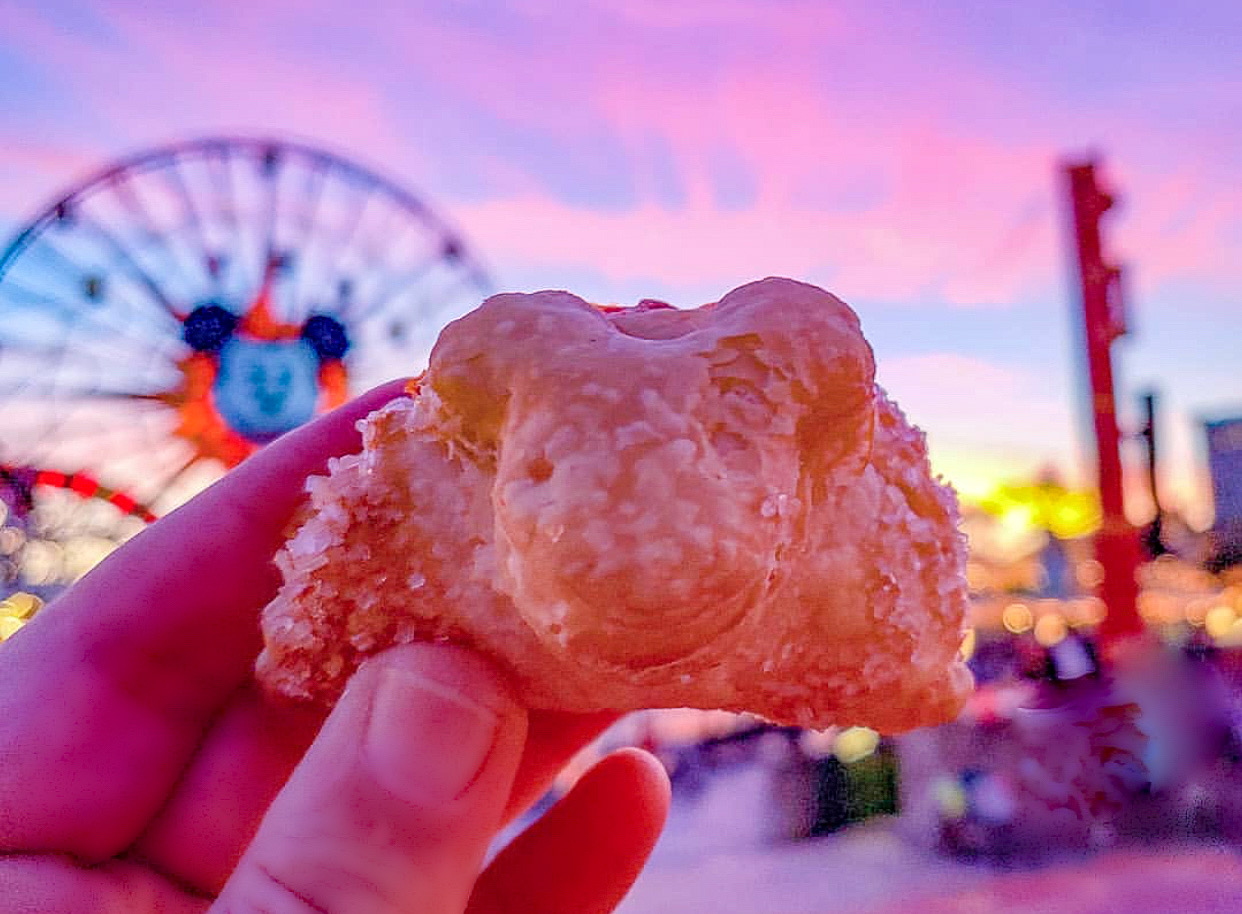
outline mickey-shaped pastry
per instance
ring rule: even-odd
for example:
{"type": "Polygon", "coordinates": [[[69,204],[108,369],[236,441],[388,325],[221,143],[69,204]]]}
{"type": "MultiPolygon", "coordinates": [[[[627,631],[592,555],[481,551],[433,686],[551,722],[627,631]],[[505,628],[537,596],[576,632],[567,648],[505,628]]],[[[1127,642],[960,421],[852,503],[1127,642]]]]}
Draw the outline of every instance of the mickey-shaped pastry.
{"type": "Polygon", "coordinates": [[[874,359],[853,311],[819,288],[781,278],[744,285],[713,305],[682,311],[647,301],[633,309],[601,310],[566,292],[497,295],[444,330],[411,397],[391,403],[363,421],[363,453],[334,461],[327,476],[309,480],[310,510],[277,559],[286,583],[263,615],[266,644],[257,673],[270,688],[290,696],[331,700],[364,657],[397,642],[441,638],[469,644],[506,668],[529,706],[576,711],[681,706],[749,711],[775,722],[811,726],[863,723],[889,733],[951,718],[970,690],[970,676],[958,657],[966,608],[965,551],[952,492],[930,475],[923,437],[874,383],[874,359]]]}

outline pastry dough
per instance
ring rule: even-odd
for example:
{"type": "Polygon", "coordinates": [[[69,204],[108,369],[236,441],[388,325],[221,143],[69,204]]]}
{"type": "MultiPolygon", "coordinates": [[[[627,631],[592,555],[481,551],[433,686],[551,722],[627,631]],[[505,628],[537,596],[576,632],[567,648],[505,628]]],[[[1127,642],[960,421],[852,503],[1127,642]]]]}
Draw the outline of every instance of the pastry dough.
{"type": "Polygon", "coordinates": [[[780,724],[865,724],[889,733],[949,719],[970,690],[970,676],[958,656],[966,608],[965,553],[953,492],[930,475],[924,439],[875,383],[873,355],[849,306],[817,287],[781,278],[744,285],[713,305],[685,311],[647,301],[632,309],[601,310],[566,292],[496,295],[443,331],[411,396],[389,404],[363,421],[364,451],[332,462],[327,476],[309,480],[310,511],[276,559],[286,583],[264,613],[259,679],[280,694],[331,701],[363,658],[396,642],[439,638],[467,643],[506,667],[529,706],[574,711],[682,706],[748,711],[780,724]]]}

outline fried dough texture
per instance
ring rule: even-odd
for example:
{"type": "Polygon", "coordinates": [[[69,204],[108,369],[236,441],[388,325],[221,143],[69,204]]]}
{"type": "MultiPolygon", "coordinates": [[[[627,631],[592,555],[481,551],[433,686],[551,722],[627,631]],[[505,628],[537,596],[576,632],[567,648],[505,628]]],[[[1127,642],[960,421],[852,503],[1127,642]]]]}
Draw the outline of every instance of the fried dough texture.
{"type": "Polygon", "coordinates": [[[959,656],[966,609],[965,548],[953,492],[931,475],[924,439],[875,383],[873,355],[849,306],[817,286],[772,277],[742,286],[712,305],[686,311],[647,301],[630,309],[599,309],[566,292],[496,295],[443,331],[411,396],[392,402],[363,421],[364,448],[308,481],[309,511],[276,559],[286,583],[262,615],[265,646],[256,670],[263,685],[285,696],[331,702],[364,658],[395,643],[439,639],[468,644],[506,668],[529,707],[576,711],[687,707],[750,712],[773,722],[811,727],[857,723],[890,733],[951,719],[971,690],[970,676],[959,656]]]}

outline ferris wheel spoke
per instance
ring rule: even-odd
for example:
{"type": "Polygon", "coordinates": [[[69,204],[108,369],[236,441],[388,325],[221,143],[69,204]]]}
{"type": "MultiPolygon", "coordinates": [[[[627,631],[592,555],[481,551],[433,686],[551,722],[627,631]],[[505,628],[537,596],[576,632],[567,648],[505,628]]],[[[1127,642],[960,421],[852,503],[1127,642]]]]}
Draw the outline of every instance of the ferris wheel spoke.
{"type": "Polygon", "coordinates": [[[245,231],[247,220],[242,209],[234,163],[236,151],[225,145],[216,150],[216,155],[207,160],[215,162],[215,168],[207,167],[213,182],[213,190],[220,211],[225,214],[228,252],[224,256],[225,264],[214,261],[216,276],[222,281],[225,270],[246,276],[245,283],[256,288],[262,277],[262,264],[258,265],[256,274],[248,274],[246,266],[245,231]]]}
{"type": "Polygon", "coordinates": [[[180,316],[178,310],[166,296],[157,282],[128,251],[120,241],[101,224],[83,211],[79,211],[77,219],[93,233],[109,250],[130,276],[137,281],[140,285],[161,308],[165,313],[179,320],[180,316]]]}
{"type": "Polygon", "coordinates": [[[408,224],[405,220],[408,214],[399,208],[391,207],[377,218],[381,221],[364,236],[358,239],[356,247],[365,262],[383,262],[384,256],[376,251],[388,250],[395,246],[408,224]]]}
{"type": "Polygon", "coordinates": [[[218,210],[227,224],[232,235],[236,235],[240,227],[240,219],[236,204],[235,184],[232,172],[230,151],[223,147],[209,151],[205,158],[206,167],[218,205],[218,210]]]}
{"type": "MultiPolygon", "coordinates": [[[[35,253],[41,256],[46,256],[56,264],[55,268],[61,278],[73,277],[75,279],[91,275],[92,269],[80,263],[64,251],[46,233],[37,239],[37,244],[32,243],[31,247],[35,253]]],[[[5,279],[6,283],[9,278],[6,273],[5,279]]]]}
{"type": "Polygon", "coordinates": [[[423,280],[441,263],[440,258],[436,256],[425,260],[412,269],[390,278],[371,296],[364,302],[354,298],[342,308],[342,318],[348,322],[365,323],[375,314],[380,313],[393,304],[395,299],[414,285],[423,280]]]}
{"type": "Polygon", "coordinates": [[[174,464],[170,469],[152,477],[154,483],[149,486],[151,494],[144,499],[149,502],[158,502],[163,494],[172,491],[185,484],[190,477],[203,466],[204,460],[199,453],[193,452],[188,458],[174,464]]]}
{"type": "Polygon", "coordinates": [[[166,231],[161,228],[148,207],[132,186],[132,177],[127,172],[113,180],[110,185],[111,190],[131,219],[135,221],[142,237],[153,244],[159,255],[168,276],[182,281],[191,286],[196,282],[184,268],[166,231]]]}
{"type": "Polygon", "coordinates": [[[158,440],[147,423],[123,421],[124,416],[110,417],[72,413],[68,415],[44,416],[42,425],[31,428],[13,422],[0,440],[3,444],[6,458],[11,462],[65,470],[81,469],[87,466],[101,467],[128,457],[140,458],[151,453],[158,440]],[[16,434],[28,428],[28,435],[16,434]]]}
{"type": "MultiPolygon", "coordinates": [[[[327,174],[327,167],[323,159],[315,158],[306,170],[306,176],[302,191],[303,205],[303,217],[297,220],[298,234],[290,242],[290,246],[297,250],[306,251],[309,247],[309,243],[319,211],[327,174]]],[[[295,257],[286,279],[289,285],[290,297],[295,319],[306,320],[313,307],[307,303],[307,291],[304,287],[309,271],[305,269],[301,257],[295,257]]]]}
{"type": "Polygon", "coordinates": [[[115,400],[148,401],[160,398],[164,386],[153,380],[142,388],[136,389],[134,384],[144,376],[119,379],[130,383],[111,383],[93,362],[79,362],[69,368],[58,366],[59,374],[43,375],[27,372],[15,378],[5,377],[7,373],[20,370],[0,362],[0,398],[52,396],[57,397],[73,396],[96,402],[115,400]],[[65,381],[64,376],[72,377],[75,372],[81,379],[80,383],[72,384],[65,381]]]}
{"type": "MultiPolygon", "coordinates": [[[[118,339],[129,339],[143,352],[168,337],[168,325],[161,326],[156,314],[165,319],[163,312],[152,312],[134,308],[128,297],[114,294],[107,290],[100,274],[92,280],[100,286],[92,290],[86,282],[83,289],[71,295],[33,289],[9,274],[0,284],[0,301],[6,299],[19,310],[37,309],[46,313],[49,309],[57,316],[65,330],[77,333],[93,330],[106,332],[118,339]]],[[[11,315],[0,315],[0,325],[5,323],[3,318],[11,315]]]]}
{"type": "Polygon", "coordinates": [[[123,362],[162,360],[170,364],[175,363],[184,348],[179,339],[155,332],[157,328],[119,321],[109,312],[65,308],[58,298],[24,297],[18,300],[10,296],[7,307],[0,315],[0,361],[6,355],[40,355],[50,359],[60,357],[67,348],[78,354],[89,352],[110,353],[123,362]],[[53,310],[55,323],[50,326],[36,322],[40,305],[53,310]],[[55,338],[48,335],[53,329],[57,331],[55,338]]]}
{"type": "Polygon", "coordinates": [[[277,218],[280,205],[280,183],[279,178],[283,165],[280,158],[270,147],[262,156],[260,170],[265,196],[263,212],[263,245],[262,262],[265,266],[274,262],[278,255],[276,248],[276,240],[277,218]]]}
{"type": "Polygon", "coordinates": [[[7,300],[11,310],[0,314],[0,357],[7,350],[28,351],[52,355],[67,346],[86,340],[86,334],[92,331],[102,331],[107,337],[94,336],[87,345],[108,347],[113,340],[117,352],[130,357],[162,350],[172,359],[175,351],[180,349],[179,341],[169,341],[167,332],[151,326],[123,320],[109,307],[75,306],[60,296],[27,288],[10,275],[0,281],[0,302],[7,300]],[[37,342],[37,333],[48,329],[26,319],[23,314],[33,318],[50,311],[66,335],[60,342],[52,344],[37,342]]]}
{"type": "Polygon", "coordinates": [[[405,311],[414,312],[424,317],[437,316],[444,311],[452,308],[456,296],[469,287],[479,288],[475,277],[469,273],[457,271],[450,276],[447,282],[437,287],[418,288],[418,307],[414,308],[403,307],[401,300],[402,293],[412,292],[414,288],[412,284],[397,288],[383,300],[376,302],[363,313],[353,320],[354,325],[359,328],[368,326],[380,319],[405,311]]]}
{"type": "MultiPolygon", "coordinates": [[[[48,443],[37,436],[43,434],[39,429],[48,428],[64,423],[103,422],[117,418],[99,413],[97,409],[101,405],[114,407],[113,413],[120,413],[123,421],[117,420],[119,424],[131,428],[157,415],[170,415],[173,409],[154,397],[123,395],[93,397],[94,403],[89,405],[85,401],[89,398],[76,397],[70,406],[59,406],[47,397],[29,396],[30,392],[23,392],[27,395],[8,404],[4,409],[4,436],[24,437],[32,447],[48,443]],[[39,410],[34,414],[23,410],[22,407],[39,410]]],[[[72,431],[79,434],[81,430],[65,428],[63,432],[66,436],[72,431]]],[[[60,437],[60,431],[49,431],[47,435],[60,437]]]]}
{"type": "Polygon", "coordinates": [[[178,161],[174,156],[169,168],[162,169],[159,173],[178,199],[192,235],[197,244],[197,257],[195,261],[203,270],[207,286],[212,287],[218,292],[220,285],[220,275],[218,270],[214,270],[208,265],[218,262],[218,252],[214,251],[208,238],[202,215],[194,201],[178,161]]]}
{"type": "Polygon", "coordinates": [[[330,239],[325,241],[325,249],[331,258],[325,278],[324,288],[337,288],[345,278],[341,267],[369,210],[373,194],[373,188],[367,185],[363,192],[357,195],[355,204],[349,212],[347,221],[343,229],[334,232],[330,239]]]}

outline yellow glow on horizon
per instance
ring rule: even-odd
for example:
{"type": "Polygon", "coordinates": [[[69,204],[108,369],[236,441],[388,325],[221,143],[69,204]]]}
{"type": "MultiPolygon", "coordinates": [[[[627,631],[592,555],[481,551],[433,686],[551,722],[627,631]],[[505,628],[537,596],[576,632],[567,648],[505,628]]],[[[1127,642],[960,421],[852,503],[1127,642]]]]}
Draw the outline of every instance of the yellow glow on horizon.
{"type": "MultiPolygon", "coordinates": [[[[963,503],[977,505],[987,501],[1000,487],[1011,484],[1016,479],[1035,479],[1049,456],[1044,454],[1039,460],[1015,457],[991,458],[936,450],[932,455],[932,469],[954,488],[963,503]]],[[[1169,470],[1169,484],[1163,494],[1169,508],[1181,514],[1195,530],[1211,526],[1212,502],[1210,488],[1200,479],[1205,475],[1198,464],[1187,465],[1170,457],[1169,467],[1179,467],[1177,472],[1169,470]]],[[[1055,520],[1058,537],[1067,538],[1088,535],[1096,529],[1097,521],[1086,523],[1089,529],[1080,533],[1085,520],[1080,506],[1064,510],[1055,520]]],[[[1134,504],[1139,516],[1130,519],[1139,524],[1148,505],[1145,484],[1127,478],[1126,505],[1134,504]]],[[[1071,492],[1088,495],[1094,501],[1094,493],[1088,490],[1090,475],[1081,467],[1069,467],[1057,462],[1067,473],[1071,492]]],[[[1098,517],[1098,508],[1092,507],[1087,517],[1098,517]]]]}
{"type": "Polygon", "coordinates": [[[1092,491],[1067,489],[1056,483],[998,483],[984,496],[968,500],[984,511],[998,518],[1003,526],[1012,530],[1046,530],[1061,539],[1072,539],[1088,535],[1098,528],[1100,521],[1100,511],[1096,494],[1092,491]]]}

